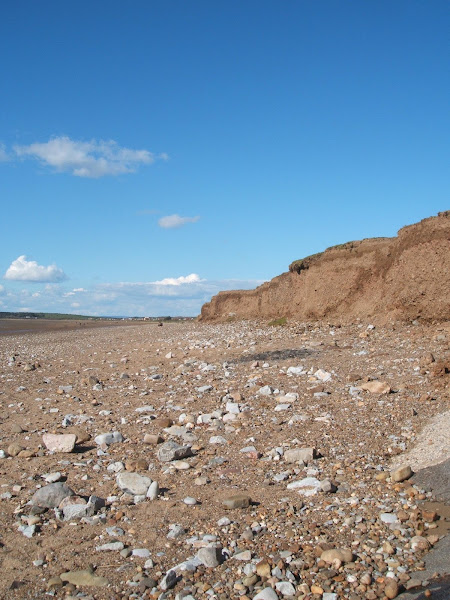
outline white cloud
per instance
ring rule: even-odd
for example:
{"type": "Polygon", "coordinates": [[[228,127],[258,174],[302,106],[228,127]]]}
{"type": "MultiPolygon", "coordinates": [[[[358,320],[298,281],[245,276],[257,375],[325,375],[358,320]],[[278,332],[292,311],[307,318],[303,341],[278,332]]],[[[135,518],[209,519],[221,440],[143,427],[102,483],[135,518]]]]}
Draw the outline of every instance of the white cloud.
{"type": "Polygon", "coordinates": [[[53,168],[60,172],[69,172],[75,176],[93,178],[97,178],[107,175],[117,175],[134,172],[140,164],[152,164],[156,159],[167,160],[167,155],[163,154],[156,156],[147,150],[137,150],[121,147],[114,141],[92,140],[88,142],[73,140],[66,136],[55,137],[44,143],[36,143],[26,146],[15,146],[14,150],[18,156],[35,158],[45,165],[53,168]]]}
{"type": "Polygon", "coordinates": [[[150,282],[156,285],[163,285],[178,286],[183,284],[196,283],[202,281],[198,275],[194,273],[186,276],[181,276],[177,278],[166,278],[160,281],[150,282]]]}
{"type": "Polygon", "coordinates": [[[0,162],[4,162],[9,160],[9,157],[6,151],[6,148],[4,144],[2,143],[0,143],[0,162]]]}
{"type": "Polygon", "coordinates": [[[167,216],[163,217],[158,220],[158,225],[163,228],[177,228],[182,226],[188,223],[193,223],[197,222],[200,218],[200,216],[190,217],[183,217],[177,214],[167,216]]]}
{"type": "Polygon", "coordinates": [[[97,284],[85,289],[74,297],[71,288],[65,288],[61,285],[49,284],[43,285],[38,298],[34,295],[35,287],[31,293],[28,289],[14,290],[13,288],[1,294],[3,305],[2,310],[16,311],[26,306],[27,311],[71,313],[106,316],[162,316],[167,315],[194,316],[200,313],[202,305],[221,290],[240,289],[251,289],[264,282],[257,280],[218,280],[214,281],[201,279],[196,273],[176,278],[165,278],[159,281],[147,282],[122,282],[97,284]]]}
{"type": "Polygon", "coordinates": [[[15,281],[42,282],[59,282],[64,280],[67,278],[63,271],[54,264],[53,265],[45,266],[40,265],[35,261],[27,261],[25,255],[21,255],[15,260],[11,264],[4,275],[4,279],[15,281]]]}

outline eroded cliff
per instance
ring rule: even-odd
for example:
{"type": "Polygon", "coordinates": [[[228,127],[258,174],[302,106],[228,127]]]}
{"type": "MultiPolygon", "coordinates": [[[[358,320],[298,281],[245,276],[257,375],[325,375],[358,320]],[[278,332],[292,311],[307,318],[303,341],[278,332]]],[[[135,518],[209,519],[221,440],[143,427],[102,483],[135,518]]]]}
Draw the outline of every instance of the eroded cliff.
{"type": "Polygon", "coordinates": [[[260,318],[269,319],[284,317],[306,320],[329,319],[346,322],[359,318],[368,318],[376,320],[397,319],[408,319],[445,320],[450,319],[450,211],[446,211],[415,224],[402,228],[394,238],[375,238],[347,243],[329,248],[323,252],[292,263],[288,271],[253,290],[241,290],[221,292],[202,307],[200,319],[207,321],[234,318],[260,318]]]}

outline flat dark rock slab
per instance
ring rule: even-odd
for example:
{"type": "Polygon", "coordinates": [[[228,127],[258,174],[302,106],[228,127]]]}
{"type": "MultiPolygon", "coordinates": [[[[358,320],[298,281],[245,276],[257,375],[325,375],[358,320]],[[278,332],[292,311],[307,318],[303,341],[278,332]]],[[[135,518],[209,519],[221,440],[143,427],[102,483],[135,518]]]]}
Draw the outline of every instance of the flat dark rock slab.
{"type": "Polygon", "coordinates": [[[450,503],[450,459],[447,460],[437,465],[436,465],[422,469],[415,474],[412,479],[412,482],[429,491],[432,490],[437,499],[443,502],[450,503]]]}
{"type": "MultiPolygon", "coordinates": [[[[433,600],[448,600],[450,597],[450,534],[441,539],[436,545],[425,557],[425,570],[412,574],[412,578],[422,580],[420,581],[429,580],[429,585],[425,587],[403,593],[400,597],[405,600],[426,600],[425,589],[432,591],[432,596],[433,600]],[[434,573],[440,573],[442,577],[435,579],[430,579],[434,573]]],[[[450,458],[440,464],[425,468],[417,472],[412,478],[412,482],[418,485],[428,491],[432,491],[436,498],[435,499],[450,505],[450,458]]]]}

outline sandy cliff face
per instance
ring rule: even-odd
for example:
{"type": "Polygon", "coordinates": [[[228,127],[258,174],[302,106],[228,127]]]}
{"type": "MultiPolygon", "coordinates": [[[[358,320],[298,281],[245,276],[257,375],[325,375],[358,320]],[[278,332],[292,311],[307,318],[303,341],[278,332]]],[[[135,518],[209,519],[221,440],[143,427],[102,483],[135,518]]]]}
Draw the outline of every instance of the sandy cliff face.
{"type": "Polygon", "coordinates": [[[330,248],[321,253],[292,263],[288,271],[253,290],[221,292],[202,308],[200,320],[225,320],[231,317],[271,319],[284,316],[301,320],[331,319],[346,322],[359,318],[370,318],[375,320],[420,318],[430,320],[450,320],[450,210],[401,229],[396,238],[377,238],[348,243],[330,248]]]}

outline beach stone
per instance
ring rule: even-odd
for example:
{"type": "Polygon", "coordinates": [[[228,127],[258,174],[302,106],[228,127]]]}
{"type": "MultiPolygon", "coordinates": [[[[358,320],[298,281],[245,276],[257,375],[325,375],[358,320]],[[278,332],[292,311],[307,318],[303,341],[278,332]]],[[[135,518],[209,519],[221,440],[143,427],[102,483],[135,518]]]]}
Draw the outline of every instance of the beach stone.
{"type": "Polygon", "coordinates": [[[287,581],[280,581],[275,584],[275,589],[283,596],[294,596],[296,591],[295,588],[291,582],[287,581]]]}
{"type": "Polygon", "coordinates": [[[343,563],[351,562],[353,559],[353,555],[351,549],[331,549],[321,552],[320,559],[327,563],[332,564],[336,559],[343,563]]]}
{"type": "Polygon", "coordinates": [[[149,488],[152,483],[152,481],[149,477],[143,476],[133,472],[119,472],[116,477],[116,482],[118,486],[121,490],[134,496],[135,495],[146,495],[149,488]]]}
{"type": "Polygon", "coordinates": [[[124,549],[124,544],[121,542],[115,541],[117,542],[111,542],[95,547],[96,551],[120,551],[124,549]]]}
{"type": "Polygon", "coordinates": [[[135,556],[141,558],[149,558],[150,556],[150,552],[148,549],[144,548],[137,548],[132,550],[132,556],[135,556]]]}
{"type": "Polygon", "coordinates": [[[157,481],[152,481],[147,491],[146,496],[149,500],[156,500],[159,494],[159,485],[157,481]]]}
{"type": "Polygon", "coordinates": [[[39,506],[43,508],[57,508],[65,498],[69,496],[74,496],[75,492],[68,486],[64,483],[60,482],[56,482],[42,487],[35,492],[31,500],[31,504],[34,506],[39,506]]]}
{"type": "Polygon", "coordinates": [[[52,473],[47,473],[40,476],[49,484],[58,482],[62,477],[62,474],[59,472],[54,472],[52,473]]]}
{"type": "Polygon", "coordinates": [[[207,546],[199,550],[196,556],[205,567],[212,568],[217,567],[222,561],[222,553],[220,549],[212,546],[207,546]]]}
{"type": "Polygon", "coordinates": [[[414,552],[418,550],[422,550],[427,551],[430,547],[430,542],[425,537],[421,536],[412,536],[410,544],[411,544],[411,548],[414,552]]]}
{"type": "Polygon", "coordinates": [[[271,567],[267,560],[262,559],[264,560],[262,560],[256,564],[256,573],[258,576],[263,577],[269,578],[271,575],[271,567]]]}
{"type": "Polygon", "coordinates": [[[54,590],[62,587],[64,582],[63,581],[59,576],[55,576],[50,578],[47,583],[47,589],[50,590],[54,590]]]}
{"type": "Polygon", "coordinates": [[[266,587],[260,592],[256,594],[253,598],[253,600],[278,600],[278,596],[276,592],[273,588],[269,587],[266,587]]]}
{"type": "Polygon", "coordinates": [[[95,443],[100,446],[104,444],[109,445],[122,442],[124,438],[120,432],[114,431],[115,432],[110,432],[98,435],[94,439],[95,443]]]}
{"type": "Polygon", "coordinates": [[[295,448],[284,451],[284,459],[287,463],[291,463],[302,462],[305,464],[307,464],[313,460],[316,454],[316,450],[313,448],[295,448]]]}
{"type": "Polygon", "coordinates": [[[15,443],[10,444],[7,449],[7,452],[9,456],[14,457],[18,456],[20,452],[24,450],[23,446],[19,444],[14,442],[15,443]]]}
{"type": "Polygon", "coordinates": [[[384,592],[385,596],[389,599],[393,599],[397,597],[399,593],[399,587],[397,581],[396,581],[391,577],[387,578],[386,579],[386,584],[385,582],[384,592]]]}
{"type": "Polygon", "coordinates": [[[296,481],[292,482],[287,485],[287,489],[293,489],[302,495],[307,496],[311,496],[316,494],[321,488],[321,482],[317,478],[313,477],[308,477],[301,480],[296,481]]]}
{"type": "Polygon", "coordinates": [[[391,477],[392,481],[397,482],[401,482],[406,480],[410,478],[413,474],[413,473],[412,469],[410,465],[406,465],[398,468],[391,472],[391,477]]]}
{"type": "Polygon", "coordinates": [[[175,570],[169,570],[161,581],[159,585],[160,585],[161,590],[166,591],[174,587],[178,581],[180,579],[179,578],[176,573],[175,570]]]}
{"type": "Polygon", "coordinates": [[[184,503],[184,504],[193,506],[194,505],[198,504],[198,502],[195,498],[191,497],[187,496],[189,497],[185,497],[183,501],[184,503]]]}
{"type": "Polygon", "coordinates": [[[76,440],[76,434],[51,434],[47,433],[43,435],[43,440],[44,444],[49,451],[53,452],[64,453],[68,453],[72,452],[75,446],[76,440]]]}
{"type": "Polygon", "coordinates": [[[212,444],[227,444],[227,439],[222,436],[213,436],[209,439],[209,443],[212,444]]]}
{"type": "Polygon", "coordinates": [[[361,389],[368,391],[371,393],[376,394],[383,395],[391,393],[391,387],[386,382],[376,381],[370,381],[368,382],[360,384],[361,389]]]}
{"type": "Polygon", "coordinates": [[[61,574],[60,577],[61,581],[70,583],[76,586],[84,586],[103,587],[109,585],[109,581],[104,577],[98,576],[91,570],[87,569],[85,570],[73,571],[69,571],[61,574]]]}
{"type": "Polygon", "coordinates": [[[148,434],[148,433],[144,435],[143,443],[151,445],[157,445],[163,442],[163,439],[160,435],[156,434],[148,434]]]}
{"type": "Polygon", "coordinates": [[[83,517],[87,516],[87,512],[88,506],[86,501],[82,498],[78,496],[68,496],[60,503],[59,507],[63,512],[64,518],[65,520],[80,519],[83,517]]]}
{"type": "Polygon", "coordinates": [[[384,523],[389,524],[393,524],[399,522],[399,520],[397,514],[393,513],[387,513],[383,512],[381,513],[380,514],[380,520],[384,523]]]}
{"type": "Polygon", "coordinates": [[[160,462],[169,462],[173,460],[179,460],[191,456],[191,448],[188,446],[182,446],[172,440],[170,440],[162,444],[161,444],[157,452],[157,457],[160,462]]]}
{"type": "Polygon", "coordinates": [[[235,494],[227,497],[222,500],[222,504],[228,509],[243,508],[247,508],[251,504],[251,500],[249,495],[242,493],[238,493],[240,494],[235,494]]]}

